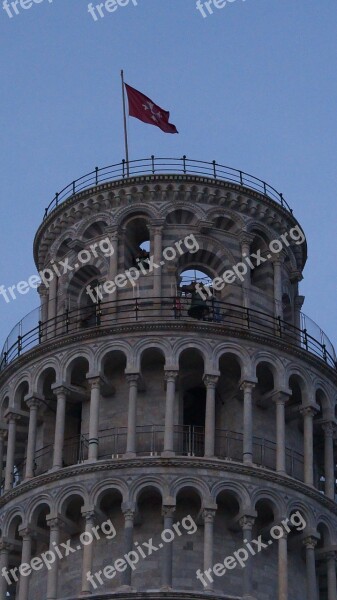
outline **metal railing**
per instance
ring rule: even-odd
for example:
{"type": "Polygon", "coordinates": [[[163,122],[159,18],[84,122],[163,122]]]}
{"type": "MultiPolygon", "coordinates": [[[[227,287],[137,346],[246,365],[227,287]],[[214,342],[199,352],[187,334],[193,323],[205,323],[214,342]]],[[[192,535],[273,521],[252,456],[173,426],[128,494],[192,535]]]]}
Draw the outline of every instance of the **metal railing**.
{"type": "MultiPolygon", "coordinates": [[[[0,356],[0,371],[4,369],[13,361],[31,349],[53,339],[92,328],[112,327],[115,323],[119,325],[136,323],[157,322],[161,324],[177,321],[190,325],[194,322],[224,326],[229,329],[246,331],[282,340],[290,346],[303,349],[321,359],[332,368],[337,368],[336,357],[333,345],[317,325],[317,338],[310,334],[307,328],[300,329],[285,321],[263,312],[230,303],[221,302],[213,298],[207,301],[203,316],[198,321],[188,313],[192,302],[188,297],[171,298],[152,298],[133,298],[115,301],[100,302],[90,308],[69,310],[45,322],[41,322],[39,308],[35,312],[35,326],[32,321],[32,313],[29,313],[27,323],[23,320],[14,328],[6,341],[0,356]]],[[[307,325],[309,320],[303,316],[302,321],[307,325]]]]}
{"type": "MultiPolygon", "coordinates": [[[[65,467],[83,463],[88,457],[88,441],[87,436],[80,434],[79,435],[65,439],[63,450],[63,467],[65,467]]],[[[45,473],[50,470],[52,466],[53,448],[53,444],[49,444],[36,451],[34,459],[34,467],[33,469],[34,477],[45,473]]],[[[24,480],[26,467],[26,460],[23,460],[16,463],[12,475],[13,488],[17,487],[24,480]]],[[[3,494],[5,481],[6,480],[2,479],[0,487],[1,494],[3,494]]]]}
{"type": "Polygon", "coordinates": [[[86,190],[108,182],[121,180],[148,175],[180,174],[189,175],[195,175],[217,180],[227,181],[255,191],[276,202],[292,214],[292,210],[281,193],[264,181],[243,171],[217,163],[215,159],[211,162],[190,159],[185,156],[181,158],[159,158],[152,156],[148,158],[135,160],[128,163],[124,160],[118,163],[101,168],[96,167],[93,171],[73,181],[56,194],[45,210],[44,219],[63,202],[86,190]]]}
{"type": "MultiPolygon", "coordinates": [[[[177,456],[203,457],[205,446],[205,432],[203,426],[181,425],[174,425],[174,451],[177,456]]],[[[126,452],[127,442],[127,427],[116,427],[99,431],[98,460],[108,460],[122,458],[126,452]]],[[[136,454],[141,457],[154,456],[160,456],[164,448],[164,425],[143,425],[136,427],[136,454]]],[[[228,430],[216,429],[215,436],[215,456],[220,459],[238,462],[242,463],[243,451],[243,433],[228,430]]],[[[88,449],[89,443],[87,434],[81,434],[65,440],[63,451],[63,467],[81,464],[88,458],[88,449]]],[[[253,436],[253,464],[276,471],[276,443],[267,439],[253,436]]],[[[304,482],[304,464],[303,455],[290,448],[286,448],[286,459],[287,475],[304,482]]],[[[52,469],[53,443],[40,449],[35,453],[34,476],[42,475],[52,469]]],[[[23,481],[25,472],[25,460],[15,465],[13,475],[13,487],[17,487],[23,481]]],[[[1,490],[3,494],[3,481],[1,490]]]]}

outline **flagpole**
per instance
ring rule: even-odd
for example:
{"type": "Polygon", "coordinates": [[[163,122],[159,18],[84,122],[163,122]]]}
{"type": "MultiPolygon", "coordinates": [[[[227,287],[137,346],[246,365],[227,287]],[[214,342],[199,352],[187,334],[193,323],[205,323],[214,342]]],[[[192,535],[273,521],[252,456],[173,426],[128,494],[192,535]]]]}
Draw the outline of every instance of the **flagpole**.
{"type": "Polygon", "coordinates": [[[124,81],[124,72],[122,69],[121,72],[122,89],[123,105],[124,127],[125,152],[126,159],[127,173],[128,178],[129,176],[129,159],[128,138],[127,129],[126,108],[125,90],[124,81]]]}

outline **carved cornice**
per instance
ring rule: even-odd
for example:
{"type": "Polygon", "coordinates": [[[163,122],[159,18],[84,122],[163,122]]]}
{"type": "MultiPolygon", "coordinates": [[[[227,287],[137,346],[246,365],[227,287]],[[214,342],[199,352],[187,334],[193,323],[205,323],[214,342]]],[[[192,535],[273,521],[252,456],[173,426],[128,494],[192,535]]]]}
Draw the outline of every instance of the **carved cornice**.
{"type": "Polygon", "coordinates": [[[328,365],[321,359],[299,347],[290,346],[284,341],[276,336],[270,336],[254,333],[247,330],[240,330],[220,324],[213,324],[197,322],[173,322],[147,323],[136,322],[123,325],[117,323],[106,327],[93,328],[89,330],[76,332],[53,339],[33,348],[8,365],[0,375],[0,386],[4,385],[6,381],[28,363],[44,356],[49,352],[53,353],[71,344],[83,342],[128,333],[134,334],[148,332],[152,334],[154,331],[159,332],[171,331],[186,334],[185,332],[209,334],[215,339],[224,337],[229,342],[231,338],[248,340],[276,350],[280,350],[291,357],[295,357],[306,362],[308,367],[312,366],[337,385],[337,371],[328,365]]]}
{"type": "Polygon", "coordinates": [[[226,460],[191,457],[172,457],[168,458],[162,457],[136,457],[138,458],[98,461],[94,463],[85,463],[68,467],[41,475],[21,484],[0,497],[0,509],[13,500],[27,493],[40,488],[44,489],[47,485],[76,477],[82,477],[86,474],[113,471],[130,472],[131,469],[139,469],[141,474],[146,469],[164,468],[164,473],[167,473],[166,469],[173,468],[186,469],[190,474],[193,469],[209,470],[213,471],[215,477],[227,473],[236,474],[256,478],[257,482],[260,480],[274,484],[280,485],[283,490],[288,489],[300,493],[322,505],[337,516],[337,503],[323,495],[316,489],[288,476],[284,476],[274,471],[261,467],[251,466],[226,460]]]}
{"type": "MultiPolygon", "coordinates": [[[[38,263],[39,248],[42,243],[48,245],[61,234],[58,227],[53,229],[52,227],[55,223],[65,230],[69,225],[67,211],[71,210],[72,220],[78,215],[78,221],[82,218],[83,213],[80,209],[76,212],[76,205],[80,206],[88,202],[88,209],[92,212],[97,212],[102,204],[102,210],[106,211],[107,195],[103,192],[116,191],[121,191],[126,202],[130,203],[130,199],[134,198],[135,205],[139,204],[142,200],[143,187],[147,186],[146,201],[153,204],[154,200],[148,198],[148,187],[151,193],[156,194],[158,182],[162,182],[165,191],[165,184],[171,193],[176,191],[186,196],[186,201],[192,204],[189,189],[181,190],[181,184],[191,183],[200,187],[201,200],[197,200],[199,204],[209,204],[213,205],[218,202],[218,195],[214,193],[214,187],[217,191],[224,190],[232,190],[238,197],[226,199],[226,205],[230,206],[235,205],[240,213],[246,213],[250,216],[252,206],[262,205],[265,210],[259,212],[259,219],[263,221],[274,216],[273,221],[280,220],[285,227],[299,223],[290,212],[273,200],[255,190],[240,185],[235,183],[196,175],[172,174],[164,174],[160,175],[150,175],[135,177],[107,182],[80,192],[63,202],[49,214],[39,227],[34,240],[34,258],[37,265],[38,263]],[[205,190],[206,185],[210,190],[206,197],[205,190]],[[48,239],[43,239],[48,232],[48,239]],[[138,187],[136,195],[134,191],[137,186],[138,187]],[[211,199],[208,203],[206,198],[211,199]]],[[[121,198],[116,197],[116,208],[121,207],[117,201],[121,198]]]]}

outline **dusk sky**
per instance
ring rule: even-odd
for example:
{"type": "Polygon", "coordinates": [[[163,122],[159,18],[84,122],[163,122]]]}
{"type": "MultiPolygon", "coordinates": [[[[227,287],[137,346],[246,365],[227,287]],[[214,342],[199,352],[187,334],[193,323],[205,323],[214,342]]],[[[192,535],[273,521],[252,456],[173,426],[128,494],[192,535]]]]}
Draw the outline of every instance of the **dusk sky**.
{"type": "MultiPolygon", "coordinates": [[[[170,135],[133,119],[128,120],[131,159],[158,156],[179,158],[184,154],[191,158],[217,162],[243,170],[267,181],[283,194],[306,233],[309,253],[300,292],[307,297],[302,310],[319,324],[336,345],[337,339],[336,287],[337,157],[337,0],[233,0],[205,18],[196,8],[196,0],[139,0],[100,17],[95,21],[88,11],[88,0],[41,0],[30,7],[4,10],[0,1],[0,31],[2,48],[1,97],[1,260],[0,285],[14,285],[36,273],[32,252],[34,234],[52,197],[68,183],[95,168],[119,162],[124,157],[120,70],[124,68],[126,81],[171,112],[171,122],[177,126],[180,135],[170,135]]],[[[32,290],[7,304],[0,295],[0,337],[2,343],[15,323],[39,304],[38,293],[32,290]]]]}

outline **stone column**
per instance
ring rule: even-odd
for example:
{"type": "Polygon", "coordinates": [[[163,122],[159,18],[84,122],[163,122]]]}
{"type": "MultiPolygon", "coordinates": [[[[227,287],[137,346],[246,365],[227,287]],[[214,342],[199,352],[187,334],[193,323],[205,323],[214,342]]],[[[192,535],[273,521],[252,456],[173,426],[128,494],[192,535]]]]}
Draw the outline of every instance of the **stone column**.
{"type": "Polygon", "coordinates": [[[215,394],[216,386],[218,381],[218,377],[206,374],[203,379],[207,389],[206,394],[206,404],[205,427],[205,448],[204,457],[214,457],[215,453],[215,394]]]}
{"type": "Polygon", "coordinates": [[[127,374],[126,378],[129,384],[129,397],[128,420],[127,443],[126,453],[126,457],[136,457],[136,430],[137,410],[137,406],[138,384],[139,376],[138,372],[133,374],[127,374]]]}
{"type": "Polygon", "coordinates": [[[325,487],[325,493],[327,497],[333,500],[335,499],[335,471],[334,448],[334,425],[330,422],[326,422],[322,426],[324,433],[324,465],[325,487]]]}
{"type": "Polygon", "coordinates": [[[246,258],[250,258],[251,244],[254,237],[251,233],[243,232],[240,238],[241,245],[242,261],[247,267],[247,272],[242,283],[243,293],[243,303],[246,309],[250,309],[250,302],[251,280],[251,269],[248,262],[246,262],[246,258]]]}
{"type": "Polygon", "coordinates": [[[57,293],[58,283],[56,274],[55,273],[49,285],[48,304],[48,337],[55,334],[56,328],[55,318],[57,314],[57,293]]]}
{"type": "Polygon", "coordinates": [[[57,407],[55,429],[54,448],[53,465],[53,469],[59,469],[63,467],[63,448],[64,442],[65,424],[66,402],[67,392],[66,388],[62,387],[57,387],[54,391],[57,397],[57,407]]]}
{"type": "Polygon", "coordinates": [[[6,460],[5,481],[4,492],[8,491],[12,488],[14,479],[14,465],[15,457],[16,435],[16,423],[21,417],[17,414],[9,411],[6,415],[6,418],[8,422],[8,432],[7,451],[6,460]]]}
{"type": "Polygon", "coordinates": [[[315,412],[314,408],[310,406],[306,406],[300,410],[304,420],[304,482],[308,485],[313,486],[314,482],[313,461],[313,419],[315,412]]]}
{"type": "MultiPolygon", "coordinates": [[[[161,261],[163,260],[162,255],[162,233],[163,229],[162,225],[152,223],[153,245],[153,249],[154,263],[160,265],[161,261]]],[[[159,304],[155,307],[159,313],[161,308],[162,286],[162,267],[154,270],[153,273],[153,294],[156,304],[159,304]]]]}
{"type": "Polygon", "coordinates": [[[46,323],[48,319],[48,291],[45,285],[44,284],[40,284],[38,288],[38,292],[40,297],[41,304],[40,315],[40,319],[43,325],[43,340],[46,334],[46,323]]]}
{"type": "Polygon", "coordinates": [[[0,541],[0,598],[5,600],[8,587],[8,583],[5,578],[1,574],[4,569],[8,570],[9,562],[9,558],[10,546],[3,538],[0,541]]]}
{"type": "MultiPolygon", "coordinates": [[[[82,567],[82,583],[81,596],[91,595],[92,591],[92,587],[90,583],[87,578],[87,573],[92,572],[93,564],[94,544],[94,540],[92,543],[83,546],[82,567]]],[[[85,531],[92,535],[92,531],[95,524],[95,511],[83,511],[82,514],[85,518],[85,531]]]]}
{"type": "MultiPolygon", "coordinates": [[[[162,578],[162,582],[161,586],[162,591],[167,591],[172,589],[173,561],[173,542],[165,542],[163,545],[162,578]]],[[[162,515],[164,519],[163,531],[168,530],[173,531],[173,523],[175,510],[175,506],[162,506],[162,515]]]]}
{"type": "Polygon", "coordinates": [[[276,453],[276,471],[281,474],[286,474],[286,450],[285,427],[285,404],[289,398],[289,394],[284,392],[277,392],[274,398],[276,406],[276,444],[277,448],[276,453]]]}
{"type": "MultiPolygon", "coordinates": [[[[243,570],[243,600],[254,600],[252,593],[252,577],[253,569],[252,556],[250,556],[247,561],[244,569],[243,570]]],[[[252,539],[252,530],[254,525],[255,519],[251,516],[243,516],[240,520],[240,525],[243,531],[243,538],[244,544],[251,543],[252,539]]]]}
{"type": "Polygon", "coordinates": [[[88,461],[97,461],[98,457],[99,443],[98,435],[99,427],[100,394],[101,380],[99,376],[94,378],[90,378],[89,382],[91,391],[90,400],[89,432],[89,438],[88,461]]]}
{"type": "Polygon", "coordinates": [[[244,381],[241,385],[241,389],[243,390],[244,394],[243,421],[243,462],[246,464],[252,465],[253,461],[253,417],[252,394],[255,385],[256,384],[248,381],[244,381]]]}
{"type": "Polygon", "coordinates": [[[36,447],[37,427],[38,410],[41,404],[38,398],[32,397],[26,400],[26,403],[29,408],[29,426],[28,433],[27,452],[26,461],[25,480],[33,479],[34,475],[34,467],[36,447]]]}
{"type": "MultiPolygon", "coordinates": [[[[31,560],[32,540],[32,531],[28,528],[22,528],[24,529],[19,529],[19,533],[22,538],[22,547],[21,564],[29,564],[31,560]]],[[[20,575],[19,585],[18,600],[29,600],[29,588],[30,576],[26,576],[20,575]]]]}
{"type": "Polygon", "coordinates": [[[2,484],[4,467],[4,461],[5,441],[7,430],[5,429],[0,429],[0,485],[2,484]]]}
{"type": "Polygon", "coordinates": [[[284,529],[284,534],[278,541],[278,600],[288,600],[288,552],[287,533],[284,529]]]}
{"type": "MultiPolygon", "coordinates": [[[[110,260],[109,267],[109,280],[114,281],[118,273],[118,262],[119,240],[119,233],[117,227],[113,226],[106,228],[106,230],[109,235],[111,246],[113,250],[112,254],[109,259],[110,260]]],[[[116,320],[117,316],[117,308],[118,292],[118,288],[116,285],[116,289],[112,297],[105,300],[112,301],[111,308],[111,318],[116,320]]]]}
{"type": "Polygon", "coordinates": [[[282,291],[282,262],[280,255],[278,255],[273,258],[274,278],[274,296],[275,316],[276,318],[280,317],[283,321],[282,291]]]}
{"type": "MultiPolygon", "coordinates": [[[[204,572],[208,570],[213,568],[214,563],[213,554],[214,546],[213,542],[214,526],[214,520],[216,511],[213,509],[203,509],[204,531],[204,572]]],[[[207,581],[207,586],[206,591],[213,591],[213,584],[209,580],[205,578],[205,581],[207,581]]]]}
{"type": "MultiPolygon", "coordinates": [[[[124,554],[128,554],[133,548],[134,524],[135,511],[131,508],[127,508],[123,510],[125,522],[124,533],[124,554]]],[[[122,574],[122,585],[123,589],[131,590],[132,580],[132,570],[130,566],[122,574]]]]}
{"type": "MultiPolygon", "coordinates": [[[[301,319],[301,311],[304,301],[305,297],[303,296],[297,295],[296,297],[295,295],[294,306],[294,312],[295,324],[294,322],[295,327],[299,330],[301,330],[302,326],[301,319]]],[[[300,334],[298,334],[298,341],[300,342],[301,338],[300,334]]],[[[302,275],[301,278],[302,280],[302,275]]]]}
{"type": "Polygon", "coordinates": [[[328,594],[328,600],[337,600],[337,589],[336,566],[336,552],[332,551],[327,553],[325,557],[327,566],[327,572],[328,594]]]}
{"type": "Polygon", "coordinates": [[[302,541],[306,549],[306,565],[307,593],[307,600],[317,600],[317,578],[316,571],[315,552],[315,548],[317,544],[317,540],[316,537],[311,536],[302,541]]]}
{"type": "Polygon", "coordinates": [[[179,371],[175,371],[165,371],[166,391],[166,398],[165,421],[164,446],[163,456],[169,457],[175,455],[174,448],[174,408],[175,402],[176,380],[179,371]]]}
{"type": "MultiPolygon", "coordinates": [[[[55,562],[51,565],[51,569],[48,570],[47,581],[47,593],[46,600],[57,600],[58,594],[58,575],[59,559],[56,554],[55,555],[55,562]]],[[[60,541],[61,520],[58,518],[47,519],[47,523],[50,528],[50,537],[49,550],[54,553],[55,553],[55,545],[58,545],[60,541]]]]}

